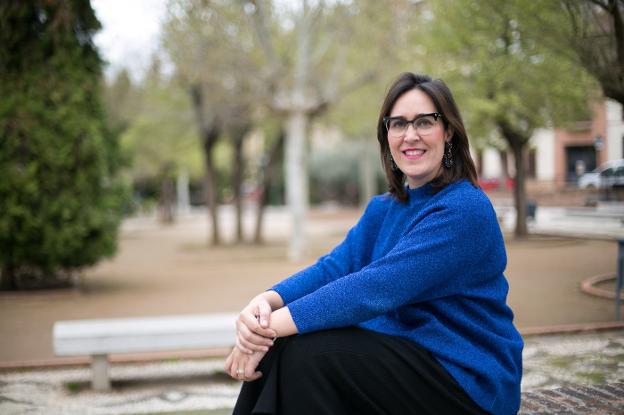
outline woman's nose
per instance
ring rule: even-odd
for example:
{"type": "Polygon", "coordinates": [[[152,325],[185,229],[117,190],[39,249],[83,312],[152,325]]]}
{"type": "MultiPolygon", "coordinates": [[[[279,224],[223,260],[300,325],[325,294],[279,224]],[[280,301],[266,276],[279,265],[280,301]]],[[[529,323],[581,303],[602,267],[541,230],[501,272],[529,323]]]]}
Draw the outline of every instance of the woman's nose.
{"type": "Polygon", "coordinates": [[[412,123],[409,123],[406,132],[405,130],[405,135],[404,139],[407,140],[417,140],[421,138],[416,129],[412,123]]]}

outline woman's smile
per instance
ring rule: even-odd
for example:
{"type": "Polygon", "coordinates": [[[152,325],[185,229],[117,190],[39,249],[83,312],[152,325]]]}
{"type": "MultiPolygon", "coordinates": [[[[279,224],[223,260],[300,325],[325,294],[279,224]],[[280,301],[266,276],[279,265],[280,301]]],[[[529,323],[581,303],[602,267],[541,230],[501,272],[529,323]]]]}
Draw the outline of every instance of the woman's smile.
{"type": "Polygon", "coordinates": [[[409,160],[421,160],[424,156],[427,150],[423,149],[410,148],[408,149],[402,151],[402,152],[405,157],[409,160]]]}

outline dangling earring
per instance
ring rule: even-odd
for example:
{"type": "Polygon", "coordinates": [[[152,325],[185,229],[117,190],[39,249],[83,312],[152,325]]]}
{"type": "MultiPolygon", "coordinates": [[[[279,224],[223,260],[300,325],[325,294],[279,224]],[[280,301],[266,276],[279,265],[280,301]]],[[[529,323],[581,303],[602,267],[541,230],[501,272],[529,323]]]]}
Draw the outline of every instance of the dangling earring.
{"type": "Polygon", "coordinates": [[[452,142],[448,141],[450,142],[445,142],[445,151],[443,157],[443,163],[446,168],[449,169],[453,166],[454,162],[453,160],[452,149],[452,142]]]}
{"type": "Polygon", "coordinates": [[[390,153],[389,152],[387,158],[391,165],[391,170],[393,171],[397,171],[399,170],[398,167],[395,162],[390,153]]]}

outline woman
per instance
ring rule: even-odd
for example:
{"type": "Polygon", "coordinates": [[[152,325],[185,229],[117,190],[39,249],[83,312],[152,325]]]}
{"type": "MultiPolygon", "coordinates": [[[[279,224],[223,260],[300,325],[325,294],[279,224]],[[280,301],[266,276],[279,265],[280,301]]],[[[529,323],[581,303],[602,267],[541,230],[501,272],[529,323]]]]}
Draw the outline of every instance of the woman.
{"type": "Polygon", "coordinates": [[[492,206],[477,184],[475,168],[469,153],[468,140],[459,111],[446,84],[426,76],[404,73],[391,86],[380,111],[377,134],[390,193],[372,198],[359,222],[350,230],[345,240],[317,263],[283,281],[253,299],[241,313],[237,325],[236,344],[224,367],[231,376],[244,382],[234,413],[325,414],[474,414],[478,413],[513,414],[519,409],[522,341],[512,322],[513,314],[506,304],[508,284],[503,274],[506,264],[504,243],[492,206]]]}

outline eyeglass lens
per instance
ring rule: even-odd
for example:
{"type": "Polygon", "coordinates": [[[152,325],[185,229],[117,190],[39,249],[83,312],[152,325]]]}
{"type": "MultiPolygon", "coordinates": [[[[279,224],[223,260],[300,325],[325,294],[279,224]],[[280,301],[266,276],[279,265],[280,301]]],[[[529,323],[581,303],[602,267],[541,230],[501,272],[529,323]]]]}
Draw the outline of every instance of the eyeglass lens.
{"type": "Polygon", "coordinates": [[[409,121],[403,118],[394,118],[389,120],[387,125],[388,131],[391,135],[396,136],[403,135],[407,130],[410,123],[412,125],[418,134],[425,134],[431,131],[431,130],[435,125],[437,121],[437,114],[429,114],[427,115],[421,116],[411,121],[409,121]]]}

